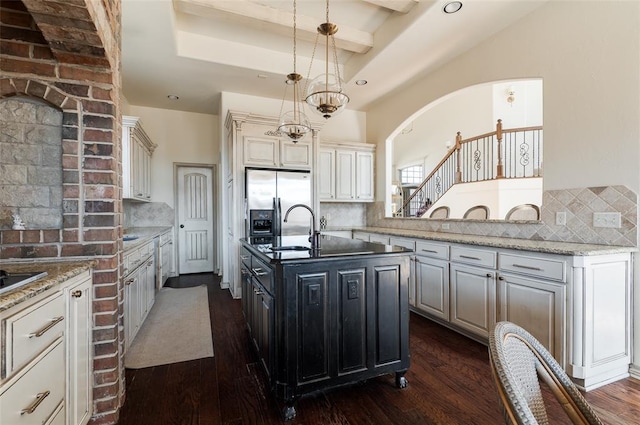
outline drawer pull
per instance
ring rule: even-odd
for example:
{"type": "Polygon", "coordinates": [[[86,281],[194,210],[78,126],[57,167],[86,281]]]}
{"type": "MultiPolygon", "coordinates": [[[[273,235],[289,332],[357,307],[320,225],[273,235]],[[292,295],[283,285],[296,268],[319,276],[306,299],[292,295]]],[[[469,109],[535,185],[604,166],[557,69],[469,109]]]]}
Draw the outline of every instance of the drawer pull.
{"type": "Polygon", "coordinates": [[[432,253],[436,253],[437,254],[438,252],[434,250],[426,249],[421,249],[421,251],[426,252],[432,253]]]}
{"type": "Polygon", "coordinates": [[[48,324],[38,331],[29,335],[29,338],[35,337],[39,337],[43,335],[57,324],[63,320],[65,316],[60,316],[51,320],[48,324]]]}
{"type": "Polygon", "coordinates": [[[460,258],[468,259],[473,260],[480,261],[481,259],[482,258],[474,257],[475,256],[460,255],[460,258]]]}
{"type": "Polygon", "coordinates": [[[513,267],[520,268],[528,270],[541,271],[543,271],[543,269],[536,267],[529,266],[517,264],[512,264],[513,267]]]}
{"type": "Polygon", "coordinates": [[[247,260],[250,258],[247,256],[242,255],[239,257],[243,260],[247,260]]]}
{"type": "Polygon", "coordinates": [[[129,280],[125,281],[125,285],[129,285],[134,282],[134,281],[133,277],[132,279],[127,279],[129,280]]]}
{"type": "Polygon", "coordinates": [[[151,261],[150,260],[147,264],[148,268],[149,267],[153,265],[153,262],[151,261]]]}
{"type": "Polygon", "coordinates": [[[80,298],[82,295],[82,291],[80,290],[76,290],[71,293],[72,298],[73,297],[76,298],[80,298]]]}
{"type": "Polygon", "coordinates": [[[39,405],[43,402],[46,397],[50,395],[50,391],[48,390],[37,394],[36,399],[30,406],[26,408],[21,410],[21,415],[26,414],[31,414],[35,412],[39,405]]]}
{"type": "Polygon", "coordinates": [[[264,276],[268,274],[269,273],[262,270],[264,269],[260,268],[255,268],[251,270],[258,276],[264,276]]]}

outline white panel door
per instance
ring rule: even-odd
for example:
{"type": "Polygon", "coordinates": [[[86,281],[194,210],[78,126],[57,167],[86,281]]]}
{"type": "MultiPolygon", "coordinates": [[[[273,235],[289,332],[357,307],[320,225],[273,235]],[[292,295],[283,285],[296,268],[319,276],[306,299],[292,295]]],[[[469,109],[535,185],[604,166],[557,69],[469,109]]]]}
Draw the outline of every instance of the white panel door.
{"type": "Polygon", "coordinates": [[[178,167],[177,173],[178,191],[178,241],[179,265],[178,274],[212,272],[214,267],[213,213],[213,196],[212,169],[207,167],[188,167],[178,167]]]}

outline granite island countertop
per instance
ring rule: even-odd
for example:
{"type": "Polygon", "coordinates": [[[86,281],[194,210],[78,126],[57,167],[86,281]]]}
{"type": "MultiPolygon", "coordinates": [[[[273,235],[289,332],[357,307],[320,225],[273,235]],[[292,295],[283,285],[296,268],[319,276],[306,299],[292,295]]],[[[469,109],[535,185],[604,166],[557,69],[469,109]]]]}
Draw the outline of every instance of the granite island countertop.
{"type": "Polygon", "coordinates": [[[46,271],[48,275],[35,281],[2,294],[0,294],[0,312],[1,312],[28,299],[32,298],[92,268],[97,264],[97,260],[92,259],[88,260],[75,260],[71,261],[56,259],[56,261],[7,262],[0,262],[0,268],[10,273],[14,273],[40,271],[46,271]]]}
{"type": "Polygon", "coordinates": [[[417,239],[491,247],[564,255],[576,255],[580,256],[599,255],[638,252],[638,247],[572,243],[559,241],[547,241],[501,237],[426,231],[407,229],[372,227],[352,228],[351,230],[417,239]]]}
{"type": "Polygon", "coordinates": [[[313,261],[335,259],[342,259],[346,257],[399,254],[412,252],[405,247],[386,245],[327,235],[321,235],[320,242],[320,249],[315,251],[310,250],[309,235],[295,235],[269,238],[260,237],[241,239],[244,244],[255,251],[264,260],[271,263],[280,263],[288,261],[313,261]]]}

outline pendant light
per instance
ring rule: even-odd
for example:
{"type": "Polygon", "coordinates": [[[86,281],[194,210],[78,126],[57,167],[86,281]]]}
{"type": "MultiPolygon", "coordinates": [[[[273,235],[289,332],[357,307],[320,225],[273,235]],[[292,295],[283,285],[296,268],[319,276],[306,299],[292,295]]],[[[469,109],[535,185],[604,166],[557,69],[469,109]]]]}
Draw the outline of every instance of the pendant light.
{"type": "Polygon", "coordinates": [[[310,82],[308,80],[305,100],[307,104],[311,106],[314,111],[318,113],[326,119],[331,117],[343,110],[349,101],[349,97],[343,92],[343,82],[340,74],[334,35],[338,30],[338,25],[329,22],[329,0],[326,0],[326,22],[318,26],[316,38],[309,71],[311,71],[311,67],[320,35],[325,36],[325,73],[318,76],[310,82]],[[329,73],[329,56],[330,46],[332,51],[333,67],[333,73],[329,73]]]}
{"type": "Polygon", "coordinates": [[[299,84],[303,77],[296,72],[296,17],[297,11],[296,0],[293,0],[293,6],[294,10],[293,15],[293,73],[288,74],[286,82],[287,86],[293,86],[293,110],[282,114],[282,111],[287,91],[285,86],[285,94],[281,108],[281,112],[279,120],[279,124],[277,130],[280,134],[284,134],[288,137],[295,143],[311,130],[309,121],[303,110],[303,105],[299,91],[299,84]]]}

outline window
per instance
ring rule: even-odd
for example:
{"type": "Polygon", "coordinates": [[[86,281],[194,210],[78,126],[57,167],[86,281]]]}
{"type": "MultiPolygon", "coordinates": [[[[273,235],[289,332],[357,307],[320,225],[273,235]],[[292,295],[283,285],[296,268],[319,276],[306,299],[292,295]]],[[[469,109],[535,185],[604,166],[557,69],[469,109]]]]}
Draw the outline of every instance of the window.
{"type": "Polygon", "coordinates": [[[400,169],[400,183],[402,186],[411,185],[416,185],[421,183],[423,179],[423,165],[415,165],[400,169]]]}

